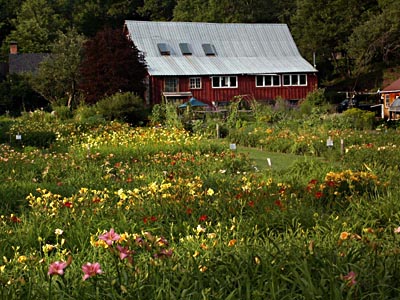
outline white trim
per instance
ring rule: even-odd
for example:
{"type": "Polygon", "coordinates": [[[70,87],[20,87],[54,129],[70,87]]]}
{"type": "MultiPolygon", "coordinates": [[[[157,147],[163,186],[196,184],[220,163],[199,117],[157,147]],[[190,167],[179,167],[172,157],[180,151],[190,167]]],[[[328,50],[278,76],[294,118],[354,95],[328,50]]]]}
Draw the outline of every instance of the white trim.
{"type": "Polygon", "coordinates": [[[211,82],[212,88],[218,89],[225,88],[237,88],[238,86],[238,76],[212,76],[211,78],[211,82]],[[214,78],[219,78],[219,86],[214,86],[214,78]],[[235,78],[235,83],[237,83],[233,86],[231,86],[231,78],[235,78]],[[226,85],[222,86],[223,82],[224,79],[226,85]]]}

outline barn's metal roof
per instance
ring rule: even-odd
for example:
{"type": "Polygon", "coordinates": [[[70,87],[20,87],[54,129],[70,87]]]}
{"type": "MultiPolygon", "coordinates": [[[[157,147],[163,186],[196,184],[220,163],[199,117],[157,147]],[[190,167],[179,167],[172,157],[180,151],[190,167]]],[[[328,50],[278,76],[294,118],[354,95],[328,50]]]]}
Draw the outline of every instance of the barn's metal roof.
{"type": "Polygon", "coordinates": [[[255,24],[176,22],[125,21],[125,24],[130,36],[137,48],[144,53],[150,75],[156,76],[201,75],[245,74],[262,74],[312,72],[318,72],[315,68],[301,56],[286,24],[255,24]],[[156,44],[165,43],[170,49],[169,55],[162,55],[156,44]],[[187,43],[193,55],[183,55],[179,43],[187,43]],[[215,49],[215,55],[206,55],[203,44],[210,44],[215,49]]]}

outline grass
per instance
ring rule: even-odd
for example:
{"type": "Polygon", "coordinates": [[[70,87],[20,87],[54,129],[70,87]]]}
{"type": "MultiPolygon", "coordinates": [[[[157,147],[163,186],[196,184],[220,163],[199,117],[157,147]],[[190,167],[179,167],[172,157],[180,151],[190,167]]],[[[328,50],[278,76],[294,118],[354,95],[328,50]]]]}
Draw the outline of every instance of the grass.
{"type": "Polygon", "coordinates": [[[238,146],[236,151],[249,155],[249,157],[254,163],[257,168],[262,171],[267,169],[271,169],[275,171],[282,171],[290,168],[296,160],[304,158],[304,156],[289,154],[279,153],[264,151],[258,148],[252,148],[248,147],[238,146]],[[268,158],[270,160],[271,166],[269,166],[268,158]]]}

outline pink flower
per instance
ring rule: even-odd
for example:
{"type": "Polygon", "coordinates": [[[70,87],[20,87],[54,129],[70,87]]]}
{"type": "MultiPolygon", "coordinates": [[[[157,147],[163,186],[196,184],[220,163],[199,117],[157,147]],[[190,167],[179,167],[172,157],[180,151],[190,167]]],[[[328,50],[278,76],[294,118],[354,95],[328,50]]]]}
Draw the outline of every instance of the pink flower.
{"type": "Polygon", "coordinates": [[[394,233],[398,234],[399,232],[400,234],[400,226],[394,229],[394,233]]]}
{"type": "Polygon", "coordinates": [[[101,269],[100,264],[98,263],[87,263],[82,266],[82,270],[84,273],[83,280],[85,280],[98,274],[102,274],[103,272],[101,269]]]}
{"type": "Polygon", "coordinates": [[[104,234],[99,236],[99,239],[105,241],[108,246],[112,245],[114,241],[118,241],[120,239],[120,235],[119,235],[115,233],[113,228],[111,228],[109,232],[107,232],[104,234]]]}
{"type": "Polygon", "coordinates": [[[48,275],[52,276],[53,275],[63,275],[64,273],[64,269],[68,266],[67,262],[63,262],[57,261],[50,264],[49,268],[48,275]]]}
{"type": "Polygon", "coordinates": [[[347,283],[348,286],[352,286],[356,284],[357,283],[355,279],[357,275],[356,274],[355,272],[351,271],[346,275],[342,277],[344,278],[343,279],[348,282],[347,283]]]}
{"type": "Polygon", "coordinates": [[[117,248],[119,252],[119,256],[121,260],[128,258],[129,259],[134,252],[135,251],[132,251],[125,247],[118,245],[117,244],[117,248]]]}

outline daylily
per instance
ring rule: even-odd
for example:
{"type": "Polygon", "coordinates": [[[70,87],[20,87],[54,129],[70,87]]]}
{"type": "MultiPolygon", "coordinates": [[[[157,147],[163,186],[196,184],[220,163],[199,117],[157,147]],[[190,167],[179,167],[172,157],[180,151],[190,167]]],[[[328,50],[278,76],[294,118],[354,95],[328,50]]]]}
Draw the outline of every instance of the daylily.
{"type": "Polygon", "coordinates": [[[103,272],[99,263],[87,263],[82,266],[82,270],[84,273],[83,280],[85,280],[96,275],[100,274],[104,273],[103,272]]]}
{"type": "Polygon", "coordinates": [[[134,251],[128,249],[128,248],[118,245],[117,244],[117,248],[119,252],[119,256],[122,261],[123,259],[128,258],[128,260],[131,256],[131,254],[134,254],[134,251]]]}
{"type": "Polygon", "coordinates": [[[57,261],[52,263],[51,263],[49,267],[48,275],[52,276],[53,275],[62,275],[64,274],[64,270],[68,265],[68,263],[67,262],[63,262],[57,261]]]}
{"type": "Polygon", "coordinates": [[[120,235],[116,234],[113,228],[111,228],[110,231],[103,234],[99,236],[99,239],[105,241],[109,246],[113,244],[114,241],[118,241],[120,239],[120,235]]]}
{"type": "Polygon", "coordinates": [[[351,271],[346,275],[342,277],[344,278],[343,279],[348,282],[347,283],[348,286],[352,286],[356,284],[357,283],[355,279],[357,275],[356,274],[355,272],[351,271]]]}

